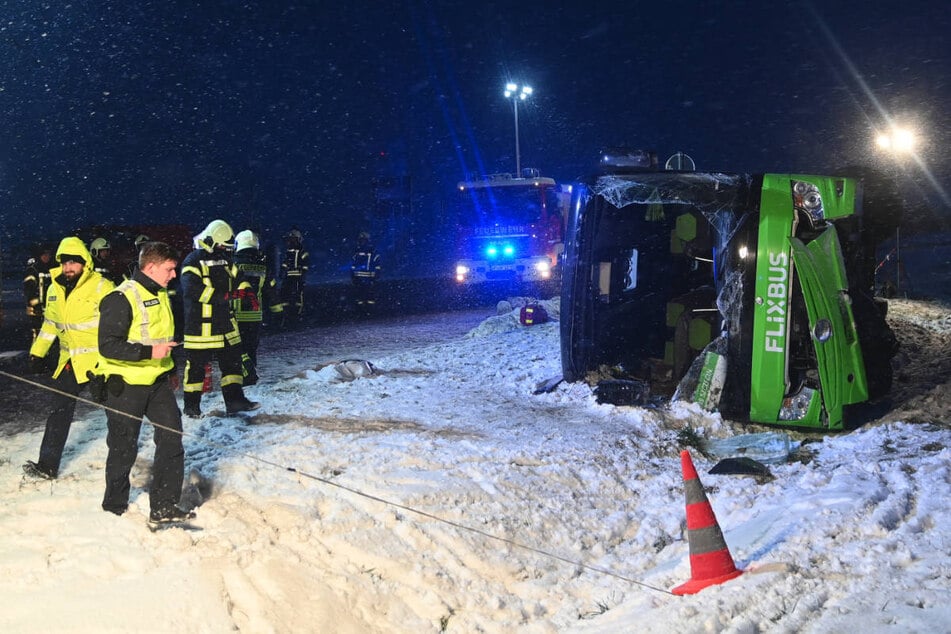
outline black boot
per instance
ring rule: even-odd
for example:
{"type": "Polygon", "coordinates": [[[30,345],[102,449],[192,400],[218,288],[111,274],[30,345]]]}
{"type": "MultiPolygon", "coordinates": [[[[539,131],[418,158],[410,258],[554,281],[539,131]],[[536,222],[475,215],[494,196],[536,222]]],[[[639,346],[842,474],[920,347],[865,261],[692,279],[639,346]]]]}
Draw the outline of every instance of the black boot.
{"type": "Polygon", "coordinates": [[[184,414],[191,418],[199,418],[202,416],[200,406],[201,396],[201,392],[184,392],[184,414]]]}
{"type": "Polygon", "coordinates": [[[53,480],[57,478],[57,471],[53,469],[36,462],[31,461],[27,461],[22,467],[25,474],[30,477],[42,479],[53,480]]]}
{"type": "Polygon", "coordinates": [[[176,506],[167,506],[160,508],[151,510],[149,517],[149,524],[160,524],[186,521],[195,518],[196,514],[190,511],[186,511],[176,506]]]}
{"type": "Polygon", "coordinates": [[[231,414],[246,411],[252,411],[260,407],[260,403],[251,401],[244,396],[242,385],[231,384],[222,387],[222,393],[225,401],[227,413],[231,414]]]}

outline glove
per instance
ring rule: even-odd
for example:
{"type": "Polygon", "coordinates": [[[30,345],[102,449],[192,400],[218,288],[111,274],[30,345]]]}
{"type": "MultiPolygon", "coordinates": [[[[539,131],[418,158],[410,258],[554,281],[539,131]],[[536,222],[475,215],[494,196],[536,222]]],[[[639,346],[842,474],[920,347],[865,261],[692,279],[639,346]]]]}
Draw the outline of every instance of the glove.
{"type": "Polygon", "coordinates": [[[91,370],[87,372],[88,383],[90,394],[93,400],[98,403],[104,403],[107,398],[107,394],[106,377],[99,374],[94,374],[91,370]]]}
{"type": "Polygon", "coordinates": [[[121,375],[110,375],[105,382],[106,387],[109,393],[115,397],[119,396],[124,392],[125,382],[121,375]]]}
{"type": "Polygon", "coordinates": [[[30,355],[28,359],[28,374],[37,375],[45,374],[47,370],[46,364],[43,358],[32,355],[30,355]]]}

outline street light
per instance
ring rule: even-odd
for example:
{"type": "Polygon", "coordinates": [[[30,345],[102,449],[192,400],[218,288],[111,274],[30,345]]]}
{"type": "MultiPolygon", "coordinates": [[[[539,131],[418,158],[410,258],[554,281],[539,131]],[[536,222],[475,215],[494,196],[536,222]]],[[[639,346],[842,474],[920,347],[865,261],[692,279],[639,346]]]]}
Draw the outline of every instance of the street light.
{"type": "Polygon", "coordinates": [[[876,140],[877,145],[884,150],[896,153],[910,153],[914,151],[917,139],[913,129],[894,126],[888,131],[879,133],[876,140]]]}
{"type": "Polygon", "coordinates": [[[526,99],[533,93],[533,89],[529,86],[525,85],[521,86],[515,83],[510,82],[505,85],[504,97],[512,99],[514,110],[515,134],[516,160],[516,178],[521,178],[519,137],[518,126],[518,102],[526,99]]]}

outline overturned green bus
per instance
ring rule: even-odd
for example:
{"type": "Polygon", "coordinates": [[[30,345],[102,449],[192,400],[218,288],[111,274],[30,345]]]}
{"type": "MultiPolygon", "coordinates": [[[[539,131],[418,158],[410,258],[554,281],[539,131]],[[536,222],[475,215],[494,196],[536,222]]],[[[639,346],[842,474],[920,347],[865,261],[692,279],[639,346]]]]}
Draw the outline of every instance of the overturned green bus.
{"type": "Polygon", "coordinates": [[[565,380],[626,381],[642,387],[642,393],[693,400],[732,419],[784,426],[841,429],[857,406],[884,396],[891,386],[891,360],[897,349],[896,339],[885,320],[886,302],[873,296],[875,248],[893,229],[898,218],[871,218],[862,208],[862,182],[848,177],[787,174],[733,174],[608,168],[575,189],[564,246],[560,349],[565,380]]]}

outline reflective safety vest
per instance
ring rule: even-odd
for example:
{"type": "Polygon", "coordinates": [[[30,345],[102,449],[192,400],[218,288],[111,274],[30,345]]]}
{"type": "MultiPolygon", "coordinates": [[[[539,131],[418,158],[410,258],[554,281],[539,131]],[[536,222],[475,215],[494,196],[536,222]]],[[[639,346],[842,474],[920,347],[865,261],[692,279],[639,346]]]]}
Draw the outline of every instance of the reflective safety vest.
{"type": "Polygon", "coordinates": [[[309,253],[301,248],[288,248],[285,253],[281,266],[282,272],[285,277],[303,277],[308,271],[308,265],[309,253]]]}
{"type": "MultiPolygon", "coordinates": [[[[133,280],[125,280],[116,290],[124,295],[133,310],[127,341],[134,344],[151,345],[172,342],[174,335],[174,321],[168,294],[164,289],[157,294],[152,293],[139,283],[133,280]]],[[[106,375],[121,375],[126,383],[137,385],[151,385],[162,375],[170,371],[174,366],[174,361],[170,355],[160,359],[146,359],[135,361],[126,361],[104,357],[100,354],[98,374],[106,375]]]]}

